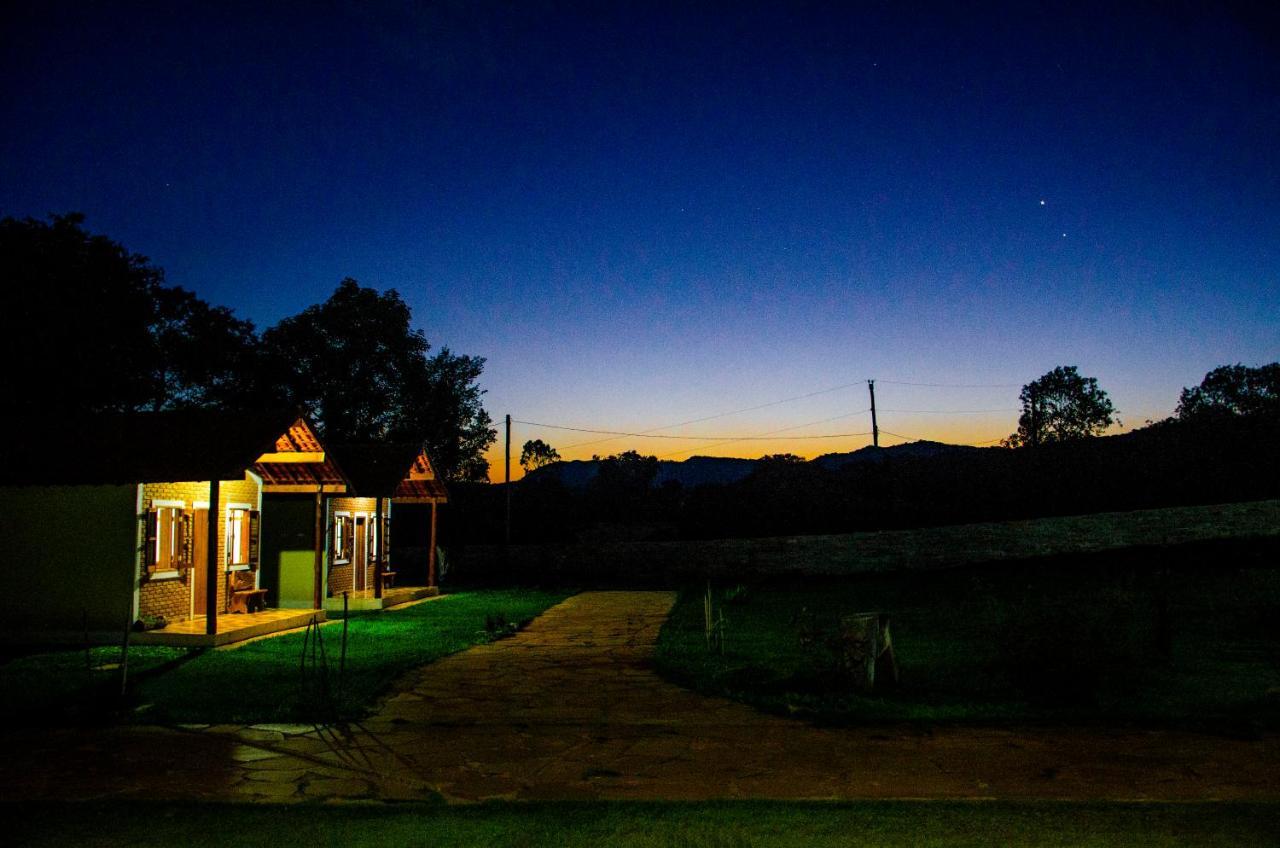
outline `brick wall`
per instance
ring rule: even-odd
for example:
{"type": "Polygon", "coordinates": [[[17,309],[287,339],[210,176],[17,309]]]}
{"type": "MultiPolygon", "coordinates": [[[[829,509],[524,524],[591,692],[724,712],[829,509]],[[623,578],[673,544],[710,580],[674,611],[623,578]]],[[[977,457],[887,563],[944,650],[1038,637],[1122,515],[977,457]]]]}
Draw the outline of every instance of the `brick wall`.
{"type": "MultiPolygon", "coordinates": [[[[178,502],[186,509],[193,509],[197,502],[208,503],[209,485],[205,482],[143,483],[142,500],[142,513],[138,518],[137,564],[141,578],[139,593],[139,616],[164,615],[170,622],[190,618],[192,606],[192,571],[179,571],[177,577],[149,577],[146,573],[141,555],[145,532],[145,514],[154,501],[178,502]]],[[[223,565],[209,578],[216,582],[218,593],[218,612],[226,610],[226,577],[225,524],[227,509],[230,504],[247,504],[254,509],[261,509],[260,488],[254,479],[246,476],[243,480],[221,481],[217,514],[220,518],[217,548],[217,562],[223,565]]]]}
{"type": "MultiPolygon", "coordinates": [[[[353,518],[361,514],[367,515],[367,521],[373,522],[377,506],[377,498],[335,497],[330,500],[329,509],[329,526],[327,530],[329,534],[328,593],[329,597],[340,597],[344,591],[353,591],[354,563],[335,563],[333,557],[333,526],[338,512],[352,513],[353,518]]],[[[371,555],[367,555],[365,565],[364,593],[372,594],[374,585],[375,573],[374,563],[371,555]]],[[[389,524],[391,504],[390,499],[383,499],[384,520],[389,524]]],[[[384,537],[384,550],[388,550],[389,535],[384,537]]]]}

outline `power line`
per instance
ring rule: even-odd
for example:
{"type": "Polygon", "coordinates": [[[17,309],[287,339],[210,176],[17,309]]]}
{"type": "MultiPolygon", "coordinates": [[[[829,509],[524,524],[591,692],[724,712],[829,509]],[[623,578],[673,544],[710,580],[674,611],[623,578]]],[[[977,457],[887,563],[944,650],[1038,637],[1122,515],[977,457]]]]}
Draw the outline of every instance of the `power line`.
{"type": "Polygon", "coordinates": [[[932,383],[901,381],[877,378],[877,382],[888,384],[909,386],[939,388],[1022,388],[1021,384],[978,384],[956,383],[932,383]]]}
{"type": "MultiPolygon", "coordinates": [[[[701,417],[667,425],[651,428],[638,434],[624,434],[627,435],[647,435],[658,431],[707,421],[771,407],[826,394],[866,383],[864,378],[856,381],[803,394],[748,407],[701,417]]],[[[618,436],[613,436],[609,438],[592,440],[571,444],[564,447],[566,451],[576,448],[614,440],[618,436]]]]}
{"type": "MultiPolygon", "coordinates": [[[[851,382],[773,401],[651,428],[636,434],[624,434],[630,436],[643,436],[660,431],[758,410],[806,399],[863,384],[869,381],[865,378],[851,382]]],[[[946,388],[1021,388],[1018,384],[927,383],[890,380],[879,380],[883,383],[895,385],[946,388]]],[[[563,450],[567,451],[572,449],[615,440],[622,436],[602,431],[598,431],[607,434],[606,438],[583,441],[564,446],[563,450]]],[[[959,414],[972,414],[968,411],[960,411],[959,414]]],[[[947,411],[939,409],[939,414],[947,411]]],[[[915,412],[912,410],[902,410],[906,412],[915,412]]],[[[583,429],[583,432],[595,432],[583,429]]]]}
{"type": "MultiPolygon", "coordinates": [[[[910,437],[885,430],[881,427],[881,432],[908,441],[923,441],[915,437],[910,437]]],[[[993,439],[971,443],[972,446],[979,446],[1003,441],[1006,437],[998,437],[993,439]]]]}
{"type": "MultiPolygon", "coordinates": [[[[865,409],[858,412],[850,413],[768,431],[762,435],[772,440],[776,438],[785,439],[797,439],[810,438],[805,436],[785,437],[776,437],[775,434],[785,432],[853,416],[867,413],[871,409],[865,409]]],[[[703,445],[698,448],[687,449],[660,455],[659,459],[691,452],[697,449],[704,449],[756,439],[742,438],[733,438],[709,445],[703,445]]],[[[843,434],[849,437],[855,437],[871,435],[870,432],[843,434]]]]}
{"type": "MultiPolygon", "coordinates": [[[[733,436],[727,435],[678,435],[626,432],[574,427],[513,419],[514,422],[530,426],[578,432],[608,434],[619,437],[629,437],[674,440],[706,440],[753,441],[771,439],[770,434],[813,425],[820,422],[811,422],[759,435],[733,436]]],[[[856,435],[866,435],[859,433],[838,433],[836,434],[804,435],[777,438],[802,439],[823,439],[840,438],[856,435]]],[[[849,413],[835,418],[841,418],[862,413],[849,413]]],[[[836,420],[832,418],[823,421],[836,420]]]]}
{"type": "Polygon", "coordinates": [[[911,414],[988,414],[1020,411],[1020,408],[1008,408],[965,410],[914,409],[902,409],[882,408],[881,411],[911,414]]]}

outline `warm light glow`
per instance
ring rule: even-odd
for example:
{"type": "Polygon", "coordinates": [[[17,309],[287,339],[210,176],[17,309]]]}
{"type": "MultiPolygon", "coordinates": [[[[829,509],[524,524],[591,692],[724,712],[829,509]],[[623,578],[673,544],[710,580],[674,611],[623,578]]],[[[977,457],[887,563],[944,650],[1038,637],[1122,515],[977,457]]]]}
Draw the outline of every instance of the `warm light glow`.
{"type": "MultiPolygon", "coordinates": [[[[603,457],[633,450],[645,455],[656,455],[665,461],[679,462],[693,456],[757,459],[766,455],[788,453],[810,460],[825,454],[852,452],[873,444],[870,435],[829,440],[795,439],[746,440],[729,444],[707,444],[638,438],[624,438],[562,452],[564,460],[589,460],[593,452],[603,457]],[[687,452],[670,455],[687,447],[687,452]]],[[[881,434],[880,445],[886,447],[919,440],[926,440],[958,445],[993,446],[1017,429],[1016,412],[953,422],[923,421],[917,416],[886,415],[880,419],[881,434]],[[888,433],[887,428],[911,438],[905,439],[888,433]]],[[[515,481],[523,478],[524,472],[518,463],[520,446],[528,439],[541,438],[553,446],[565,440],[564,434],[549,430],[535,431],[531,428],[519,428],[513,433],[512,446],[511,479],[515,481]]],[[[503,440],[499,438],[486,455],[490,465],[489,480],[500,484],[504,478],[503,440]]],[[[741,427],[741,435],[758,434],[769,429],[765,424],[753,428],[741,427]]]]}
{"type": "Polygon", "coordinates": [[[321,451],[316,452],[308,451],[277,451],[262,454],[255,463],[324,463],[326,456],[325,452],[321,451]]]}

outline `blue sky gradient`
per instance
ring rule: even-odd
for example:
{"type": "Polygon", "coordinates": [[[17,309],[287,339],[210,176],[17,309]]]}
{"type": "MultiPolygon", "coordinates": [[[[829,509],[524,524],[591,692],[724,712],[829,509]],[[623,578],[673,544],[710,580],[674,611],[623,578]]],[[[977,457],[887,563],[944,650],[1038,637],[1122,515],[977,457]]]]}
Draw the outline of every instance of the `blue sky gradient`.
{"type": "MultiPolygon", "coordinates": [[[[872,377],[912,382],[1010,384],[1015,388],[958,389],[879,385],[878,400],[886,410],[881,426],[910,436],[981,442],[1012,430],[1017,386],[1062,363],[1099,378],[1130,425],[1171,413],[1179,390],[1221,363],[1280,360],[1280,67],[1275,17],[1225,6],[1163,4],[1117,12],[1110,4],[1017,4],[964,14],[945,6],[692,4],[58,4],[9,4],[0,52],[5,85],[0,113],[0,215],[85,211],[89,224],[166,267],[170,279],[265,326],[328,296],[342,277],[401,291],[433,344],[489,358],[484,383],[493,416],[637,431],[872,377]]],[[[688,427],[683,432],[756,434],[865,409],[866,391],[857,387],[688,427]]],[[[734,443],[713,453],[852,450],[867,438],[820,443],[734,443]]],[[[698,446],[623,439],[573,450],[572,456],[631,448],[660,453],[698,446]]],[[[857,416],[792,432],[869,431],[857,416]]],[[[516,435],[566,445],[585,439],[524,427],[516,435]]]]}

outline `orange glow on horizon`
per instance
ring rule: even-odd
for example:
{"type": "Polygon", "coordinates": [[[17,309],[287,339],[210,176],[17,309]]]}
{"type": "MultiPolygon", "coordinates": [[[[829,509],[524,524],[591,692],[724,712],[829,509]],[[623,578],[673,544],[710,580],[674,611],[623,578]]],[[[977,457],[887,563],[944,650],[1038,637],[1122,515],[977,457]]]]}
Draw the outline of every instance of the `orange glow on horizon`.
{"type": "MultiPolygon", "coordinates": [[[[723,443],[718,442],[678,441],[667,438],[621,437],[562,452],[564,461],[589,460],[594,453],[602,457],[635,450],[643,455],[655,455],[666,461],[679,462],[693,456],[757,459],[765,455],[791,453],[809,460],[825,454],[850,452],[872,445],[872,437],[868,435],[829,439],[781,438],[723,443]]],[[[916,421],[910,429],[895,419],[893,429],[908,438],[892,435],[881,426],[880,445],[886,447],[922,440],[961,445],[993,446],[1017,429],[1016,416],[1010,416],[1008,422],[990,419],[928,426],[919,426],[930,422],[916,421]]],[[[529,428],[513,428],[510,478],[515,482],[525,475],[518,462],[521,448],[526,440],[539,438],[558,449],[557,442],[581,441],[581,435],[529,428]]],[[[502,434],[486,454],[490,467],[489,482],[501,483],[505,477],[502,434]]],[[[761,433],[758,429],[742,435],[761,433]]]]}

